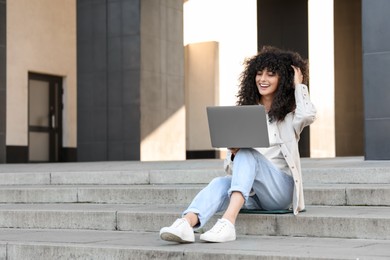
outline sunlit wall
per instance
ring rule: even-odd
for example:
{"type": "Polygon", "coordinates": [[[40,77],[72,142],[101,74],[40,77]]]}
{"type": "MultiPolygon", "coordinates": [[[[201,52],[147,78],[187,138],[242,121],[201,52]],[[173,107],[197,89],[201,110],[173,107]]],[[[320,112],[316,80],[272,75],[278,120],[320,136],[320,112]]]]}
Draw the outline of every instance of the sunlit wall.
{"type": "Polygon", "coordinates": [[[140,131],[141,144],[140,155],[142,161],[178,160],[182,160],[186,159],[185,141],[185,111],[184,88],[184,59],[183,36],[183,2],[180,0],[172,1],[140,1],[141,18],[140,33],[140,131]]]}
{"type": "MultiPolygon", "coordinates": [[[[246,58],[256,54],[257,50],[257,0],[189,0],[184,3],[184,44],[186,48],[187,58],[192,60],[186,60],[186,109],[191,109],[186,116],[187,135],[186,137],[187,143],[186,147],[188,155],[203,151],[212,151],[211,143],[208,138],[208,126],[206,114],[206,105],[235,105],[239,76],[243,69],[242,64],[246,58]],[[211,55],[199,55],[200,48],[211,55]],[[206,69],[210,71],[198,74],[206,69]],[[200,82],[201,86],[195,86],[200,82]],[[198,93],[201,89],[203,93],[198,93]]],[[[224,157],[225,149],[221,149],[220,157],[224,157]]]]}
{"type": "Polygon", "coordinates": [[[334,57],[333,0],[308,0],[309,37],[310,89],[311,98],[317,109],[317,120],[310,126],[310,143],[311,157],[335,157],[335,103],[334,90],[335,86],[334,77],[334,57]]]}
{"type": "Polygon", "coordinates": [[[64,78],[63,86],[64,90],[63,131],[63,147],[76,147],[76,126],[76,113],[77,109],[76,102],[76,14],[76,1],[72,0],[67,1],[55,0],[25,1],[15,0],[7,2],[7,103],[6,142],[8,146],[28,146],[28,73],[32,72],[60,76],[64,78]]]}
{"type": "MultiPolygon", "coordinates": [[[[183,11],[184,15],[183,34],[185,46],[196,43],[209,42],[218,42],[218,77],[219,82],[216,105],[230,105],[235,104],[239,76],[243,69],[242,64],[244,59],[257,53],[257,0],[242,1],[238,0],[189,0],[184,3],[183,11]]],[[[334,48],[334,25],[333,0],[308,0],[309,38],[310,84],[311,97],[318,110],[318,117],[315,123],[311,126],[310,143],[311,157],[335,157],[335,103],[334,48]]]]}
{"type": "Polygon", "coordinates": [[[242,64],[245,58],[254,55],[257,51],[257,21],[256,0],[190,0],[184,3],[184,45],[202,42],[215,41],[219,43],[219,80],[220,84],[219,101],[221,105],[235,104],[238,78],[242,70],[242,64]]]}

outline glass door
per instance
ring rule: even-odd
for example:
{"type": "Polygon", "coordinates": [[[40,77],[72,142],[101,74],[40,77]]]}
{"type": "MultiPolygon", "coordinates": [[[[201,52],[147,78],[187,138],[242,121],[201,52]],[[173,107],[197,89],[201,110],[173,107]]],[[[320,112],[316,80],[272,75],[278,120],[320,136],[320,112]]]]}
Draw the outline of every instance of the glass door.
{"type": "Polygon", "coordinates": [[[29,162],[57,162],[61,160],[62,134],[62,78],[48,75],[30,73],[29,76],[29,129],[29,162]]]}

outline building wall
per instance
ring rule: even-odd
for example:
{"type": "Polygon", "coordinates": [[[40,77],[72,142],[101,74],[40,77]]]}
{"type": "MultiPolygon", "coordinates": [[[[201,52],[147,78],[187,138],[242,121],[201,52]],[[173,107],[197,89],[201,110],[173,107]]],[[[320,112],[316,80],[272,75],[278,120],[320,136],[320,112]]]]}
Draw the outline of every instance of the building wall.
{"type": "Polygon", "coordinates": [[[184,58],[183,35],[183,0],[162,1],[150,0],[141,0],[141,54],[140,83],[141,117],[140,121],[141,141],[141,155],[140,159],[144,161],[155,160],[178,160],[185,159],[185,109],[184,86],[184,58]]]}
{"type": "Polygon", "coordinates": [[[77,46],[78,54],[77,58],[78,76],[78,120],[77,124],[78,138],[78,161],[136,160],[140,158],[139,148],[140,142],[139,132],[140,104],[139,90],[140,78],[140,5],[139,1],[127,0],[97,0],[93,1],[77,1],[77,46]]]}
{"type": "Polygon", "coordinates": [[[251,0],[212,0],[190,0],[184,2],[184,43],[186,51],[186,71],[185,75],[186,89],[187,128],[187,154],[187,158],[224,158],[227,150],[211,148],[206,115],[206,105],[235,105],[236,101],[240,75],[244,68],[243,64],[245,59],[256,54],[257,50],[257,0],[251,0]]]}
{"type": "Polygon", "coordinates": [[[334,62],[335,84],[335,130],[336,156],[360,156],[364,155],[363,98],[362,73],[362,53],[361,30],[361,0],[339,0],[334,2],[334,62]]]}
{"type": "Polygon", "coordinates": [[[63,100],[64,104],[63,119],[63,146],[76,148],[76,30],[75,0],[13,0],[7,2],[6,8],[7,18],[6,26],[7,36],[7,51],[6,82],[7,88],[6,95],[7,99],[6,114],[6,146],[28,147],[28,72],[50,74],[63,77],[64,95],[63,100]]]}
{"type": "Polygon", "coordinates": [[[386,0],[378,0],[374,1],[366,0],[362,0],[362,32],[363,54],[363,81],[364,103],[364,122],[365,144],[365,158],[369,160],[390,159],[390,137],[389,133],[390,127],[390,82],[389,78],[390,64],[390,32],[389,28],[390,20],[388,13],[390,9],[390,1],[386,0]]]}
{"type": "Polygon", "coordinates": [[[6,163],[6,0],[0,0],[0,163],[6,163]]]}
{"type": "Polygon", "coordinates": [[[130,160],[162,160],[185,159],[185,119],[184,96],[184,56],[182,24],[184,3],[180,0],[172,1],[98,0],[94,1],[77,1],[78,66],[78,161],[130,160]]]}
{"type": "Polygon", "coordinates": [[[206,110],[206,106],[215,106],[219,104],[219,47],[218,42],[213,41],[209,42],[205,42],[189,44],[185,46],[185,58],[186,64],[185,68],[186,76],[185,84],[186,100],[186,142],[187,158],[203,158],[201,156],[213,158],[217,157],[218,155],[211,146],[206,110]]]}
{"type": "MultiPolygon", "coordinates": [[[[185,109],[183,26],[183,1],[123,0],[66,1],[56,0],[0,0],[0,162],[5,162],[6,147],[28,147],[28,72],[51,74],[64,77],[63,146],[79,149],[79,160],[120,160],[124,159],[149,160],[184,159],[186,148],[185,115],[190,113],[185,109]],[[78,62],[76,67],[76,39],[77,38],[78,62]]],[[[364,152],[366,159],[390,159],[390,140],[387,133],[390,128],[389,82],[386,77],[390,66],[390,34],[387,29],[390,21],[385,11],[390,8],[388,0],[334,0],[334,55],[335,61],[334,116],[323,121],[328,122],[334,121],[335,141],[329,143],[324,130],[321,139],[335,147],[335,156],[360,155],[364,152]]],[[[259,30],[259,45],[270,44],[297,50],[301,53],[308,53],[304,42],[308,32],[303,29],[307,1],[267,0],[258,0],[259,30]],[[279,7],[273,13],[268,5],[283,6],[285,11],[281,13],[279,7]],[[276,22],[271,22],[276,14],[281,15],[276,22]],[[301,12],[298,16],[293,8],[297,8],[301,12]]],[[[222,27],[214,26],[221,35],[228,35],[236,38],[232,32],[233,26],[228,26],[223,22],[222,27]]],[[[234,87],[233,76],[223,82],[223,93],[230,95],[234,87]]],[[[203,41],[218,40],[220,52],[228,45],[219,39],[203,38],[203,41]]],[[[238,62],[226,61],[227,54],[219,57],[221,66],[238,62]]],[[[328,87],[327,76],[314,88],[328,87]]],[[[227,104],[232,101],[222,97],[220,104],[227,104]]],[[[190,134],[193,141],[201,136],[190,134]]],[[[238,1],[236,6],[242,6],[244,2],[238,1]]],[[[321,16],[320,11],[312,15],[321,16]]],[[[194,28],[200,28],[200,21],[194,28]]],[[[303,137],[301,145],[306,141],[303,137]]],[[[245,27],[239,26],[238,31],[245,27]]],[[[319,31],[324,35],[328,32],[319,31]]]]}

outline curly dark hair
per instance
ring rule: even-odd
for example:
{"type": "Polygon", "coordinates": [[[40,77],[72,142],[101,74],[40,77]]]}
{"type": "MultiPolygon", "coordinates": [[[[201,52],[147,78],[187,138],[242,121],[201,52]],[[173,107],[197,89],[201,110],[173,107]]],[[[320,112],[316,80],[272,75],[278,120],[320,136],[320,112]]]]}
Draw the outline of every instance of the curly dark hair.
{"type": "Polygon", "coordinates": [[[255,79],[257,72],[266,69],[275,73],[279,76],[278,87],[275,93],[270,110],[268,114],[271,122],[275,120],[278,121],[282,121],[288,113],[293,111],[295,109],[296,105],[294,93],[294,69],[290,66],[293,65],[299,67],[303,75],[303,84],[307,84],[308,80],[308,70],[307,61],[302,58],[297,52],[282,50],[278,48],[270,46],[264,46],[258,54],[244,61],[245,68],[240,77],[237,105],[258,105],[260,101],[261,96],[256,85],[255,79]]]}

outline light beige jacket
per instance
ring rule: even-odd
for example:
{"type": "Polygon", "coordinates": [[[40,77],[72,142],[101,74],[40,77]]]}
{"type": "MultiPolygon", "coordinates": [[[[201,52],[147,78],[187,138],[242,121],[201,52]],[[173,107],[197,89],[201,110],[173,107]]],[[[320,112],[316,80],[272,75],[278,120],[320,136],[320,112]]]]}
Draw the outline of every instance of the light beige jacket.
{"type": "MultiPolygon", "coordinates": [[[[300,138],[300,134],[304,128],[314,122],[316,117],[316,110],[310,99],[307,86],[300,84],[295,87],[296,110],[287,114],[284,120],[277,123],[277,127],[279,132],[277,138],[282,152],[290,169],[295,183],[292,205],[294,214],[296,215],[305,208],[303,189],[302,178],[299,149],[298,148],[298,142],[300,138]]],[[[227,174],[232,174],[233,164],[231,160],[231,154],[228,150],[227,156],[224,162],[224,167],[227,174]]]]}

